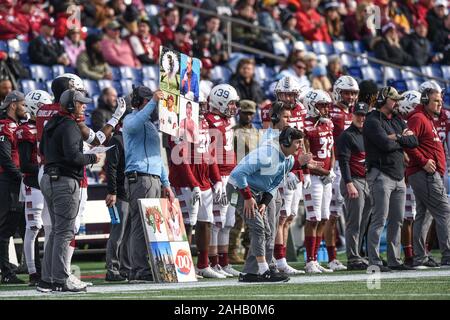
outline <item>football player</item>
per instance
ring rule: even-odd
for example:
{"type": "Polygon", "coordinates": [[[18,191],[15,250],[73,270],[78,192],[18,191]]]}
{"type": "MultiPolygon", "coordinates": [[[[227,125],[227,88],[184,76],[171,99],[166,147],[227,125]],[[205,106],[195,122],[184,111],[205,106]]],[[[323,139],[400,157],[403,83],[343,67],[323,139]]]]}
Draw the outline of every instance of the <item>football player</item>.
{"type": "Polygon", "coordinates": [[[36,118],[37,110],[43,105],[52,103],[52,98],[48,93],[42,90],[35,90],[28,93],[25,97],[25,106],[29,116],[29,120],[21,124],[15,132],[18,144],[20,163],[20,168],[23,176],[20,195],[25,204],[25,218],[26,224],[24,242],[24,252],[28,270],[30,286],[36,286],[40,279],[40,274],[36,271],[35,259],[37,253],[37,260],[39,257],[37,247],[35,243],[38,234],[43,225],[42,218],[42,212],[44,205],[44,198],[40,190],[38,179],[39,165],[37,139],[36,118]]]}
{"type": "MultiPolygon", "coordinates": [[[[334,104],[330,112],[331,119],[334,125],[333,134],[334,141],[337,141],[342,132],[348,128],[352,122],[352,109],[357,101],[359,92],[359,86],[357,82],[353,77],[344,75],[338,78],[334,84],[333,89],[333,96],[334,104]]],[[[335,271],[347,269],[340,261],[336,259],[336,238],[335,233],[337,221],[342,214],[344,199],[341,194],[340,189],[340,185],[341,175],[338,161],[336,161],[333,170],[336,175],[336,178],[333,183],[332,198],[330,208],[330,218],[327,223],[325,231],[325,239],[327,246],[329,261],[329,268],[335,271]]],[[[334,154],[337,152],[335,143],[334,148],[334,154]]]]}
{"type": "Polygon", "coordinates": [[[211,140],[210,151],[212,156],[217,163],[222,182],[222,192],[220,197],[216,197],[213,211],[214,215],[214,224],[212,227],[209,251],[209,257],[212,269],[228,277],[238,276],[239,272],[232,268],[228,261],[229,233],[235,222],[235,208],[229,205],[226,193],[226,187],[230,173],[235,166],[236,159],[233,144],[233,133],[234,119],[233,117],[236,113],[236,103],[240,99],[235,89],[227,84],[221,84],[214,87],[209,94],[208,101],[210,111],[205,115],[205,119],[208,123],[211,140]]]}
{"type": "Polygon", "coordinates": [[[328,93],[322,90],[311,90],[304,96],[304,103],[307,109],[308,116],[305,120],[304,132],[305,134],[305,149],[313,154],[313,159],[323,163],[323,167],[309,170],[305,169],[305,181],[312,181],[308,184],[304,185],[304,200],[306,213],[305,236],[305,244],[307,255],[307,259],[305,269],[306,273],[313,273],[332,272],[333,270],[322,267],[317,261],[317,255],[322,239],[325,224],[330,216],[330,207],[332,192],[332,183],[335,178],[333,170],[335,159],[333,146],[334,142],[333,135],[333,124],[330,118],[329,112],[331,105],[331,99],[328,93]]]}

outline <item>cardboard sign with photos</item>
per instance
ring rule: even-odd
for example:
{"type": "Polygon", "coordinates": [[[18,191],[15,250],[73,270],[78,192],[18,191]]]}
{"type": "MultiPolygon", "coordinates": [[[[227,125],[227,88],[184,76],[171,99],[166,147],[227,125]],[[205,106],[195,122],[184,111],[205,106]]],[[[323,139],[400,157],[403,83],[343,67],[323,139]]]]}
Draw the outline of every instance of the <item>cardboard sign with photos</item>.
{"type": "Polygon", "coordinates": [[[179,133],[179,95],[178,95],[162,90],[164,95],[164,99],[160,100],[159,105],[159,130],[172,136],[178,137],[179,133]]]}

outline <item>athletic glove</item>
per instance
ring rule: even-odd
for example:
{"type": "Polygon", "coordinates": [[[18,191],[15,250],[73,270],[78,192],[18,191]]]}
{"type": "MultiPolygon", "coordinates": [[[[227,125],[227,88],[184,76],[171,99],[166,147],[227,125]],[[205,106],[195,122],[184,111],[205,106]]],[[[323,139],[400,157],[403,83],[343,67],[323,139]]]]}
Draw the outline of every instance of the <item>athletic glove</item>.
{"type": "Polygon", "coordinates": [[[310,174],[304,174],[303,188],[308,189],[311,185],[311,178],[310,174]]]}
{"type": "Polygon", "coordinates": [[[297,175],[292,172],[289,172],[286,181],[286,185],[289,190],[296,190],[297,186],[298,183],[300,182],[297,176],[297,175]]]}
{"type": "Polygon", "coordinates": [[[194,187],[191,192],[191,202],[192,206],[195,206],[196,204],[200,204],[201,198],[201,191],[199,187],[194,187]]]}
{"type": "Polygon", "coordinates": [[[113,117],[117,119],[118,120],[120,120],[124,113],[125,113],[126,109],[126,102],[124,98],[122,97],[121,97],[117,99],[117,107],[114,113],[113,112],[113,117]]]}
{"type": "Polygon", "coordinates": [[[227,189],[223,188],[220,200],[220,205],[225,206],[229,204],[227,196],[226,190],[227,189]]]}
{"type": "Polygon", "coordinates": [[[220,182],[216,182],[213,187],[213,200],[214,204],[219,204],[221,199],[223,186],[222,182],[218,181],[220,182]]]}

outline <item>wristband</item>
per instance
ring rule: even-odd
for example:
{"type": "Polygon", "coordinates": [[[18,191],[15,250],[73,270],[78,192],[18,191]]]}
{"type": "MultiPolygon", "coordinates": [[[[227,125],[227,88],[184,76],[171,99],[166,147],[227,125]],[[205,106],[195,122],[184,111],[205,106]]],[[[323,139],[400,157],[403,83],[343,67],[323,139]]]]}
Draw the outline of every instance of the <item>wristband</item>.
{"type": "Polygon", "coordinates": [[[88,138],[85,141],[86,143],[91,144],[94,140],[96,136],[95,132],[91,129],[90,129],[88,138]]]}
{"type": "Polygon", "coordinates": [[[273,197],[273,195],[269,192],[264,192],[261,199],[260,204],[264,204],[267,207],[271,201],[273,197]]]}
{"type": "Polygon", "coordinates": [[[104,143],[106,139],[106,135],[101,131],[97,131],[95,134],[98,139],[100,144],[103,144],[104,143]]]}
{"type": "Polygon", "coordinates": [[[252,198],[252,194],[250,188],[247,186],[246,188],[242,189],[239,190],[242,195],[246,201],[247,200],[248,200],[252,198]]]}
{"type": "Polygon", "coordinates": [[[115,128],[119,121],[118,119],[113,116],[107,123],[107,124],[113,126],[111,127],[115,128]]]}

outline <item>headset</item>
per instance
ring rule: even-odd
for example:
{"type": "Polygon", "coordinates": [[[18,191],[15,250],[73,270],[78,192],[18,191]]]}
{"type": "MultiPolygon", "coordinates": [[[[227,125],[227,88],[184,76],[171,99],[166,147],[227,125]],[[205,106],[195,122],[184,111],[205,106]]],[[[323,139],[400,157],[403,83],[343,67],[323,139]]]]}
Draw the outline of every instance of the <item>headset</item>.
{"type": "Polygon", "coordinates": [[[132,87],[132,91],[131,104],[133,108],[137,108],[142,105],[142,104],[144,100],[143,98],[139,96],[138,89],[139,87],[133,84],[132,87]]]}
{"type": "Polygon", "coordinates": [[[296,129],[291,127],[287,127],[280,133],[279,140],[280,144],[285,147],[288,148],[292,145],[292,135],[298,130],[296,129]]]}
{"type": "Polygon", "coordinates": [[[420,99],[420,103],[423,105],[428,105],[430,101],[430,97],[429,96],[433,89],[427,88],[422,92],[420,99]]]}
{"type": "Polygon", "coordinates": [[[284,107],[284,103],[280,101],[276,101],[273,105],[272,107],[272,111],[271,120],[272,124],[275,125],[282,120],[280,114],[284,107]]]}
{"type": "Polygon", "coordinates": [[[379,108],[385,104],[386,104],[388,96],[392,89],[393,88],[389,86],[389,87],[384,88],[381,90],[379,92],[377,96],[376,103],[377,108],[379,108]],[[384,92],[386,91],[387,91],[385,95],[384,92]]]}
{"type": "Polygon", "coordinates": [[[71,113],[75,112],[75,104],[74,100],[75,92],[77,90],[73,89],[69,89],[69,98],[66,106],[65,107],[69,113],[71,113]]]}

